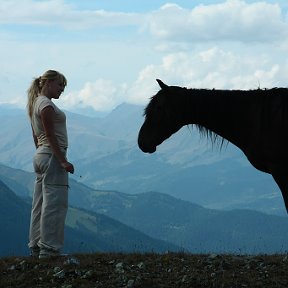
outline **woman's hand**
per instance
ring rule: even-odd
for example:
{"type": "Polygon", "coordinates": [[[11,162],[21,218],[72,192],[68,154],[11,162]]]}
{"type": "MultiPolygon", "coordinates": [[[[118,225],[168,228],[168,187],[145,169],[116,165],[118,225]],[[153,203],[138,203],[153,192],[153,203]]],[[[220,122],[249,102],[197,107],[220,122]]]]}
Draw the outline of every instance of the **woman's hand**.
{"type": "Polygon", "coordinates": [[[65,169],[65,171],[73,174],[74,172],[74,168],[73,164],[67,161],[62,163],[61,162],[61,166],[65,169]]]}

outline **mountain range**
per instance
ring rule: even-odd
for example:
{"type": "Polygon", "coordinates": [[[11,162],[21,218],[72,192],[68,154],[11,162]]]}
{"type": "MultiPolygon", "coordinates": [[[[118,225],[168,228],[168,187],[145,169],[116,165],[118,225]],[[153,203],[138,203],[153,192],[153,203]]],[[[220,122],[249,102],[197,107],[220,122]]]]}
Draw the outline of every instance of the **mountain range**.
{"type": "MultiPolygon", "coordinates": [[[[70,207],[66,223],[66,242],[65,247],[69,252],[118,251],[126,252],[137,251],[143,252],[184,251],[195,253],[242,253],[246,254],[265,253],[282,253],[288,250],[288,231],[287,227],[288,221],[287,217],[270,215],[250,210],[238,209],[227,211],[208,209],[196,204],[173,197],[163,193],[153,192],[139,193],[133,195],[116,191],[98,190],[71,179],[70,183],[69,200],[70,207]]],[[[8,239],[0,240],[1,247],[6,247],[0,253],[16,253],[15,247],[20,247],[23,254],[26,246],[31,197],[34,175],[32,173],[0,165],[0,192],[1,198],[0,213],[4,215],[0,223],[1,236],[6,227],[12,228],[3,234],[10,236],[19,233],[14,239],[18,241],[17,245],[8,239]],[[10,189],[14,189],[15,193],[10,189]]]]}
{"type": "MultiPolygon", "coordinates": [[[[104,215],[72,207],[69,207],[66,221],[65,236],[65,252],[71,253],[106,252],[151,252],[155,250],[159,252],[183,250],[182,248],[148,236],[143,233],[104,215]]],[[[19,197],[0,180],[0,214],[1,212],[0,227],[1,234],[0,243],[0,256],[25,255],[29,253],[27,245],[31,207],[25,200],[19,197]]]]}
{"type": "MultiPolygon", "coordinates": [[[[133,195],[148,192],[159,192],[212,209],[251,209],[277,215],[286,215],[281,194],[271,176],[258,171],[250,165],[239,149],[230,144],[220,150],[205,139],[201,139],[197,130],[190,127],[184,127],[159,147],[156,153],[149,155],[142,153],[137,146],[137,134],[143,120],[143,107],[124,103],[103,117],[90,117],[78,114],[67,112],[69,143],[68,157],[75,167],[75,174],[71,178],[95,189],[102,190],[113,190],[133,195]]],[[[32,172],[32,160],[35,148],[32,140],[29,122],[25,111],[14,107],[0,106],[0,120],[2,124],[0,150],[1,163],[12,168],[32,172]]]]}

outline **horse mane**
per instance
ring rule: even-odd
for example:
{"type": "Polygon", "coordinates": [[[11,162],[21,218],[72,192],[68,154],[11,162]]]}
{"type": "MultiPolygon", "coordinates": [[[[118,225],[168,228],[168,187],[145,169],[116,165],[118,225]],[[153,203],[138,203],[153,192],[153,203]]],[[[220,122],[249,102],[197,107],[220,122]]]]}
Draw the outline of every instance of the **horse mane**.
{"type": "MultiPolygon", "coordinates": [[[[221,150],[223,147],[225,143],[226,145],[226,147],[229,143],[229,141],[221,136],[217,134],[209,129],[199,124],[191,124],[192,128],[194,125],[198,131],[200,135],[200,138],[205,138],[211,142],[213,147],[216,146],[221,150]]],[[[188,127],[190,125],[189,123],[188,127]]]]}
{"type": "MultiPolygon", "coordinates": [[[[249,97],[258,97],[259,103],[265,101],[263,96],[273,96],[281,94],[288,94],[288,88],[278,87],[268,89],[266,88],[262,89],[260,88],[248,90],[232,90],[210,89],[199,89],[191,88],[189,89],[185,88],[186,90],[193,91],[199,94],[210,93],[212,91],[216,94],[220,94],[225,93],[234,94],[242,95],[243,96],[249,94],[249,97]]],[[[221,149],[229,144],[229,141],[221,136],[212,131],[208,128],[200,124],[189,124],[188,126],[196,127],[199,133],[201,138],[205,138],[211,141],[213,147],[214,145],[221,149]]]]}
{"type": "MultiPolygon", "coordinates": [[[[201,139],[205,138],[206,140],[211,142],[213,148],[215,146],[221,150],[225,145],[226,148],[229,143],[229,141],[203,125],[199,124],[195,123],[197,124],[188,124],[187,126],[192,128],[192,130],[194,126],[198,131],[201,139]]],[[[218,94],[229,91],[234,91],[232,90],[223,90],[209,89],[183,88],[187,90],[195,92],[199,95],[200,94],[204,94],[208,93],[212,91],[218,94]]]]}
{"type": "Polygon", "coordinates": [[[151,97],[150,96],[150,100],[148,104],[145,108],[143,114],[144,118],[145,117],[149,114],[149,111],[151,111],[152,107],[154,104],[155,101],[156,103],[156,97],[161,90],[159,92],[151,97]]]}

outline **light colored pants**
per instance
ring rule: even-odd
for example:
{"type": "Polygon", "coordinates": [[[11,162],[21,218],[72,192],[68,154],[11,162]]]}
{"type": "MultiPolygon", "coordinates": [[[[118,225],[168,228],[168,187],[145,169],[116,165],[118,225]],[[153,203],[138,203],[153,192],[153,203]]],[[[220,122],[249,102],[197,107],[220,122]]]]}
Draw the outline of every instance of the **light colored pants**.
{"type": "MultiPolygon", "coordinates": [[[[64,230],[65,222],[68,206],[68,174],[61,166],[59,162],[48,147],[44,147],[40,146],[37,150],[33,160],[33,164],[36,175],[33,198],[31,216],[29,239],[29,248],[36,247],[37,245],[41,248],[52,249],[58,251],[63,247],[64,241],[64,230]]],[[[62,153],[66,154],[65,149],[62,153]]]]}

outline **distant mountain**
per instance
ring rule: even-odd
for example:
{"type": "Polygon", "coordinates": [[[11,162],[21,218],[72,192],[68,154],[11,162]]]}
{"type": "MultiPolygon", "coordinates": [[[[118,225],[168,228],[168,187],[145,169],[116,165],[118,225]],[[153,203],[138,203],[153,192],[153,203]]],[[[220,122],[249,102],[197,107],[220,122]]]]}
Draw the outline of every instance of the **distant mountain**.
{"type": "Polygon", "coordinates": [[[27,249],[28,233],[30,209],[28,205],[22,200],[15,195],[1,180],[0,182],[0,236],[0,256],[11,255],[19,255],[19,253],[23,255],[26,250],[27,254],[27,249]]]}
{"type": "Polygon", "coordinates": [[[243,253],[247,254],[260,253],[283,253],[288,250],[288,244],[287,240],[288,234],[288,217],[273,216],[250,210],[240,210],[224,211],[208,209],[202,207],[182,200],[176,199],[168,195],[154,192],[132,195],[111,191],[90,191],[90,195],[84,194],[78,204],[80,206],[84,205],[90,209],[99,213],[109,216],[154,238],[160,239],[181,246],[191,252],[204,253],[214,252],[215,253],[243,253]]]}
{"type": "MultiPolygon", "coordinates": [[[[239,208],[247,208],[280,215],[286,215],[280,191],[270,176],[258,171],[251,166],[241,152],[231,144],[221,150],[204,140],[199,140],[199,134],[195,129],[184,127],[175,135],[163,143],[154,155],[146,155],[137,148],[137,135],[143,120],[143,107],[123,103],[107,115],[102,117],[89,117],[67,112],[70,147],[68,153],[69,158],[75,165],[75,171],[79,175],[71,177],[99,190],[115,190],[131,194],[136,194],[151,191],[165,193],[175,197],[202,205],[208,208],[226,209],[239,208]]],[[[2,124],[0,150],[0,158],[2,163],[13,168],[32,171],[32,161],[34,150],[28,118],[24,110],[9,108],[0,106],[0,120],[2,124]]]]}
{"type": "Polygon", "coordinates": [[[33,187],[35,178],[34,173],[28,172],[23,170],[17,169],[12,168],[2,164],[0,164],[0,181],[2,181],[11,190],[15,193],[22,198],[27,198],[31,197],[33,191],[33,187]]]}
{"type": "MultiPolygon", "coordinates": [[[[65,234],[65,251],[70,253],[89,252],[94,252],[98,251],[105,252],[151,252],[178,251],[183,249],[172,244],[169,244],[163,241],[154,239],[107,216],[74,208],[69,208],[66,224],[65,234]]],[[[29,204],[15,195],[1,180],[0,182],[0,212],[1,216],[0,221],[0,256],[23,255],[27,255],[29,251],[27,247],[30,216],[31,209],[29,204]]]]}
{"type": "MultiPolygon", "coordinates": [[[[142,193],[133,195],[114,191],[96,190],[71,179],[69,195],[69,204],[77,208],[70,208],[67,220],[67,227],[74,230],[69,232],[72,236],[68,237],[74,251],[90,248],[103,251],[114,249],[127,250],[135,245],[140,249],[139,245],[145,250],[151,248],[161,250],[167,250],[167,244],[159,245],[147,237],[158,239],[167,243],[171,243],[188,251],[200,253],[208,252],[239,253],[275,253],[288,251],[287,232],[288,217],[273,216],[249,210],[239,210],[225,211],[206,209],[201,206],[175,198],[166,194],[153,192],[142,193]],[[131,228],[144,233],[138,236],[132,233],[131,228]],[[86,241],[79,240],[82,236],[78,233],[84,233],[86,241]],[[118,227],[118,232],[112,227],[118,227]],[[105,230],[100,232],[99,227],[105,230]],[[98,243],[107,243],[102,246],[98,243]],[[106,239],[103,235],[109,235],[106,239]],[[115,232],[111,234],[110,230],[115,232]]],[[[17,170],[14,174],[12,168],[7,168],[7,175],[16,175],[13,186],[18,189],[16,193],[22,197],[27,197],[27,191],[32,189],[20,185],[23,176],[27,185],[31,185],[29,178],[33,179],[33,173],[22,172],[17,170]]],[[[5,171],[3,166],[0,173],[5,171]]]]}
{"type": "Polygon", "coordinates": [[[140,253],[155,252],[162,253],[166,251],[183,251],[182,247],[149,236],[116,220],[101,214],[77,208],[70,207],[67,214],[66,226],[68,229],[66,237],[66,244],[65,249],[71,253],[86,252],[121,252],[125,253],[142,252],[140,253]],[[78,238],[74,236],[78,234],[78,238]]]}

